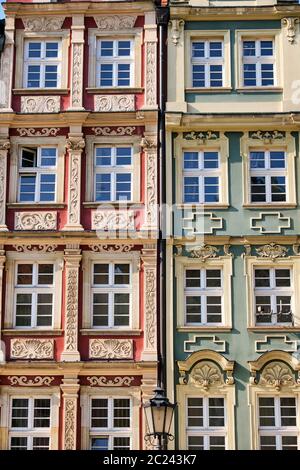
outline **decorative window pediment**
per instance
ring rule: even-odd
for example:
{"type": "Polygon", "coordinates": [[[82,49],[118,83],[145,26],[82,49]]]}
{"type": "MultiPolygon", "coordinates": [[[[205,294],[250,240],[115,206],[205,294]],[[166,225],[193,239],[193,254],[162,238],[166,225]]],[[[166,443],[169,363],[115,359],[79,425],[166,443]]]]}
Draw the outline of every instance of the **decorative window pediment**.
{"type": "Polygon", "coordinates": [[[283,388],[299,386],[300,384],[300,362],[293,356],[288,353],[281,351],[272,351],[264,354],[256,361],[250,361],[249,363],[251,375],[250,382],[253,385],[257,385],[265,387],[267,389],[271,389],[279,391],[283,388]]]}

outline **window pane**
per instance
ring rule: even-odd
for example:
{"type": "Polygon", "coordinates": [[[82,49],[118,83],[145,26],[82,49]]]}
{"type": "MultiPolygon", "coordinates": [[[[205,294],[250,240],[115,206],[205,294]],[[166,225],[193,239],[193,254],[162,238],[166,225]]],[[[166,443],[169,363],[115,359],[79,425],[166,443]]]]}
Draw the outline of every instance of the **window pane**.
{"type": "Polygon", "coordinates": [[[119,285],[129,285],[130,283],[130,265],[128,264],[115,264],[114,267],[114,284],[119,285]]]}
{"type": "Polygon", "coordinates": [[[20,178],[20,194],[19,201],[22,202],[31,202],[35,201],[36,180],[36,176],[34,175],[21,175],[20,178]]]}
{"type": "Polygon", "coordinates": [[[125,64],[121,63],[123,64],[118,64],[117,69],[117,82],[118,86],[130,86],[130,71],[131,67],[130,64],[125,64]]]}
{"type": "Polygon", "coordinates": [[[50,410],[51,400],[49,399],[35,399],[34,402],[34,427],[37,428],[49,428],[50,426],[50,410]]]}
{"type": "Polygon", "coordinates": [[[255,41],[243,41],[243,56],[246,57],[252,56],[252,57],[256,55],[255,46],[255,41]]]}
{"type": "Polygon", "coordinates": [[[129,147],[117,147],[116,150],[116,165],[124,166],[131,165],[132,163],[132,149],[129,147]]]}
{"type": "Polygon", "coordinates": [[[187,269],[186,272],[186,287],[201,287],[201,271],[198,269],[187,269]]]}
{"type": "Polygon", "coordinates": [[[262,86],[270,86],[274,85],[274,77],[273,64],[263,64],[262,63],[261,68],[262,86]]]}
{"type": "Polygon", "coordinates": [[[193,65],[192,69],[193,87],[205,87],[205,66],[203,65],[193,65]]]}
{"type": "Polygon", "coordinates": [[[42,148],[41,151],[41,166],[43,167],[47,167],[56,166],[56,162],[57,152],[56,148],[42,148]]]}
{"type": "Polygon", "coordinates": [[[184,202],[199,202],[199,181],[198,177],[184,177],[184,202]]]}
{"type": "Polygon", "coordinates": [[[243,66],[244,86],[256,86],[257,82],[256,81],[256,65],[254,64],[244,64],[243,66]]]}
{"type": "Polygon", "coordinates": [[[108,326],[109,298],[108,294],[104,293],[103,294],[97,293],[99,294],[93,294],[93,326],[95,327],[108,326]]]}
{"type": "Polygon", "coordinates": [[[130,400],[128,399],[114,399],[113,402],[114,407],[113,416],[113,426],[117,428],[126,428],[130,427],[130,400]]]}
{"type": "Polygon", "coordinates": [[[43,174],[41,175],[40,184],[40,201],[43,201],[47,202],[51,201],[55,201],[56,176],[55,174],[43,174]]]}
{"type": "Polygon", "coordinates": [[[209,67],[210,75],[209,80],[210,78],[210,84],[208,84],[212,87],[222,87],[223,83],[223,66],[221,65],[210,65],[209,67]]]}
{"type": "Polygon", "coordinates": [[[224,399],[222,398],[209,398],[209,426],[216,427],[223,426],[225,425],[224,406],[224,399]]]}
{"type": "Polygon", "coordinates": [[[32,285],[33,283],[32,274],[33,276],[33,265],[31,264],[18,264],[17,267],[17,285],[32,285]]]}
{"type": "Polygon", "coordinates": [[[100,44],[100,55],[103,57],[112,57],[113,55],[113,41],[101,41],[100,44]]]}
{"type": "Polygon", "coordinates": [[[198,169],[199,167],[199,156],[198,152],[184,152],[184,169],[198,169]]]}
{"type": "Polygon", "coordinates": [[[129,326],[130,301],[130,294],[123,293],[125,294],[114,294],[114,326],[129,326]]]}
{"type": "Polygon", "coordinates": [[[295,398],[291,397],[283,397],[285,398],[280,398],[280,402],[281,422],[281,426],[296,426],[296,402],[295,398]]]}
{"type": "Polygon", "coordinates": [[[19,327],[25,326],[23,327],[31,326],[31,320],[32,298],[32,294],[17,294],[16,297],[16,326],[19,327]]]}
{"type": "Polygon", "coordinates": [[[97,437],[91,439],[91,450],[109,450],[109,441],[108,437],[97,437]]]}
{"type": "Polygon", "coordinates": [[[262,314],[271,312],[271,297],[269,296],[258,296],[257,294],[256,299],[256,309],[257,313],[262,314]]]}
{"type": "Polygon", "coordinates": [[[221,270],[218,269],[214,270],[207,269],[206,272],[206,286],[209,288],[221,287],[221,270]]]}
{"type": "Polygon", "coordinates": [[[222,57],[222,42],[218,41],[217,43],[216,41],[214,42],[211,41],[209,44],[209,53],[210,57],[222,57]]]}
{"type": "Polygon", "coordinates": [[[283,176],[272,176],[271,179],[272,202],[285,201],[286,201],[286,194],[285,177],[283,176]]]}
{"type": "Polygon", "coordinates": [[[251,177],[251,201],[254,202],[265,202],[266,200],[266,192],[265,177],[251,177]]]}
{"type": "Polygon", "coordinates": [[[260,450],[276,450],[276,436],[260,436],[260,450]]]}
{"type": "Polygon", "coordinates": [[[130,448],[130,438],[128,437],[113,437],[113,450],[121,450],[125,449],[129,450],[130,448]]]}
{"type": "Polygon", "coordinates": [[[94,269],[94,273],[93,284],[96,285],[102,285],[109,284],[109,264],[94,264],[93,269],[94,269]]]}
{"type": "Polygon", "coordinates": [[[188,408],[188,427],[203,427],[203,398],[188,398],[187,404],[188,408]]]}
{"type": "Polygon", "coordinates": [[[24,398],[18,399],[20,398],[14,398],[12,401],[12,408],[11,427],[14,428],[27,428],[28,426],[29,400],[24,398]]]}
{"type": "Polygon", "coordinates": [[[131,52],[131,42],[129,41],[118,41],[118,56],[124,57],[125,56],[130,56],[131,52]]]}
{"type": "Polygon", "coordinates": [[[273,41],[269,40],[264,40],[260,41],[260,52],[261,56],[272,56],[273,54],[273,41]]]}
{"type": "Polygon", "coordinates": [[[13,450],[27,450],[27,437],[11,437],[10,444],[10,449],[13,450]]]}
{"type": "Polygon", "coordinates": [[[223,436],[209,436],[209,450],[225,450],[225,437],[223,436]]]}
{"type": "Polygon", "coordinates": [[[46,58],[57,58],[58,56],[58,43],[56,42],[52,42],[50,43],[46,43],[46,58]]]}
{"type": "Polygon", "coordinates": [[[37,150],[35,149],[28,149],[24,148],[22,149],[21,158],[21,167],[24,168],[33,168],[37,166],[37,150]]]}
{"type": "Polygon", "coordinates": [[[32,450],[49,450],[50,446],[50,441],[49,437],[33,437],[33,446],[32,450]]]}
{"type": "Polygon", "coordinates": [[[39,42],[29,42],[28,45],[28,57],[31,58],[41,58],[41,43],[39,42]]]}
{"type": "Polygon", "coordinates": [[[201,323],[201,297],[199,296],[186,296],[186,319],[187,323],[201,323]]]}
{"type": "Polygon", "coordinates": [[[40,86],[40,65],[28,65],[27,78],[27,87],[32,88],[39,88],[40,86]]]}
{"type": "Polygon", "coordinates": [[[37,326],[52,326],[52,312],[53,298],[52,294],[38,294],[37,297],[37,326]]]}
{"type": "Polygon", "coordinates": [[[131,200],[131,174],[129,173],[119,173],[121,174],[116,174],[116,200],[120,201],[125,200],[131,200]]]}
{"type": "Polygon", "coordinates": [[[111,175],[109,174],[96,174],[96,201],[110,201],[111,199],[111,175]]]}
{"type": "Polygon", "coordinates": [[[282,450],[298,450],[298,446],[297,443],[298,439],[297,436],[282,436],[282,450]]]}
{"type": "Polygon", "coordinates": [[[270,397],[260,397],[259,400],[259,425],[263,427],[270,427],[275,426],[275,411],[274,398],[270,397]]]}
{"type": "Polygon", "coordinates": [[[265,153],[261,151],[257,151],[255,152],[251,151],[250,154],[250,165],[251,169],[258,169],[265,168],[265,153]]]}
{"type": "Polygon", "coordinates": [[[285,152],[279,151],[273,151],[271,152],[270,153],[270,167],[273,168],[285,168],[285,152]]]}
{"type": "Polygon", "coordinates": [[[205,202],[210,203],[219,202],[219,178],[217,177],[206,177],[205,176],[204,181],[205,202]]]}
{"type": "Polygon", "coordinates": [[[100,64],[100,86],[103,87],[108,87],[113,86],[113,65],[111,64],[100,64]]]}
{"type": "Polygon", "coordinates": [[[218,168],[219,166],[219,159],[218,152],[204,152],[204,169],[211,169],[218,168]]]}
{"type": "Polygon", "coordinates": [[[275,269],[276,287],[290,287],[290,270],[288,269],[275,269]]]}
{"type": "Polygon", "coordinates": [[[58,87],[57,86],[58,67],[58,65],[46,65],[45,68],[45,87],[50,88],[58,87]]]}
{"type": "Polygon", "coordinates": [[[221,296],[207,296],[207,322],[210,323],[218,323],[222,322],[222,300],[221,296]]]}
{"type": "Polygon", "coordinates": [[[204,57],[205,55],[205,43],[203,42],[193,42],[192,45],[192,57],[195,58],[200,57],[204,57]]]}
{"type": "Polygon", "coordinates": [[[204,450],[204,440],[203,436],[188,436],[188,450],[204,450]]]}
{"type": "Polygon", "coordinates": [[[96,398],[98,399],[92,399],[91,402],[92,406],[91,417],[91,427],[94,428],[104,428],[108,427],[108,400],[106,399],[100,399],[96,398]]]}
{"type": "Polygon", "coordinates": [[[52,264],[39,264],[38,267],[38,284],[41,285],[52,285],[53,283],[53,275],[54,265],[52,264]]]}
{"type": "Polygon", "coordinates": [[[265,287],[270,287],[270,273],[269,269],[255,269],[255,287],[260,287],[258,288],[265,287]]]}
{"type": "Polygon", "coordinates": [[[112,149],[110,148],[101,148],[97,147],[96,150],[96,166],[109,166],[112,164],[111,159],[112,149]]]}

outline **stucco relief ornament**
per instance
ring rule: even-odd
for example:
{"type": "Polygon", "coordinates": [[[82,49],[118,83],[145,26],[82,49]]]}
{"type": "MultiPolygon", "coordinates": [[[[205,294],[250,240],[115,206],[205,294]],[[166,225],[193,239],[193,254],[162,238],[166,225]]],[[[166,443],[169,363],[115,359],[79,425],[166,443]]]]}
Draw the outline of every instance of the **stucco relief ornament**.
{"type": "Polygon", "coordinates": [[[193,131],[187,133],[183,133],[183,138],[186,140],[193,140],[197,141],[198,144],[204,144],[208,140],[215,140],[219,139],[219,134],[218,132],[208,131],[201,131],[199,132],[193,131]]]}
{"type": "Polygon", "coordinates": [[[199,364],[193,368],[190,374],[189,378],[189,382],[195,385],[204,389],[204,390],[208,390],[211,386],[220,385],[223,383],[223,379],[222,374],[219,368],[215,366],[212,362],[207,361],[199,364]]]}
{"type": "Polygon", "coordinates": [[[136,110],[135,109],[135,95],[95,95],[94,100],[95,100],[94,107],[96,112],[132,111],[136,110]]]}
{"type": "Polygon", "coordinates": [[[75,137],[69,137],[66,142],[66,148],[70,151],[82,151],[85,147],[85,141],[86,140],[75,137]]]}
{"type": "Polygon", "coordinates": [[[105,253],[116,253],[129,252],[132,248],[132,246],[130,245],[102,245],[92,244],[94,245],[89,245],[89,247],[92,251],[96,252],[105,253]]]}
{"type": "Polygon", "coordinates": [[[8,379],[13,387],[14,385],[23,386],[31,386],[29,387],[36,386],[34,387],[41,386],[50,386],[52,381],[54,381],[54,377],[45,376],[47,377],[35,376],[33,379],[29,377],[25,376],[9,376],[8,379]]]}
{"type": "Polygon", "coordinates": [[[18,339],[11,339],[11,357],[18,359],[53,359],[54,351],[54,344],[53,340],[47,339],[25,339],[22,338],[18,339]]]}
{"type": "Polygon", "coordinates": [[[258,256],[262,257],[269,258],[273,261],[277,258],[286,257],[288,252],[288,250],[286,247],[278,245],[274,243],[270,243],[270,244],[264,246],[260,248],[256,248],[256,253],[257,251],[258,256]]]}
{"type": "Polygon", "coordinates": [[[290,369],[285,364],[276,362],[270,364],[262,372],[260,380],[260,384],[273,387],[278,391],[284,386],[292,386],[296,384],[295,378],[292,373],[290,369]]]}
{"type": "Polygon", "coordinates": [[[261,131],[251,132],[250,134],[250,138],[253,139],[257,139],[261,140],[265,143],[263,144],[268,144],[272,143],[273,140],[280,140],[284,138],[286,133],[275,130],[273,131],[261,131]]]}
{"type": "Polygon", "coordinates": [[[203,243],[196,247],[190,250],[189,249],[192,258],[197,258],[199,259],[203,262],[210,258],[215,258],[217,255],[219,251],[216,247],[209,245],[207,245],[203,243]]]}
{"type": "Polygon", "coordinates": [[[176,245],[176,253],[173,255],[177,257],[178,256],[182,256],[183,250],[183,246],[181,245],[176,245]]]}
{"type": "Polygon", "coordinates": [[[93,127],[92,129],[95,134],[99,136],[100,135],[107,136],[111,135],[112,136],[123,136],[127,135],[130,136],[134,134],[136,130],[136,126],[128,126],[124,127],[120,126],[115,129],[116,128],[106,127],[93,127]]]}
{"type": "Polygon", "coordinates": [[[185,23],[184,20],[174,19],[170,21],[169,24],[171,28],[171,35],[172,41],[175,46],[177,46],[181,34],[185,23]]]}
{"type": "Polygon", "coordinates": [[[283,18],[282,21],[282,25],[287,27],[287,35],[288,41],[292,44],[294,43],[296,35],[297,25],[298,23],[299,25],[300,19],[297,17],[290,17],[286,18],[283,18]]]}
{"type": "Polygon", "coordinates": [[[133,344],[132,340],[122,339],[91,339],[90,342],[90,358],[115,359],[133,359],[133,344]]]}
{"type": "Polygon", "coordinates": [[[146,138],[146,136],[142,138],[141,142],[141,146],[144,150],[148,151],[148,152],[152,150],[155,151],[157,147],[157,143],[156,139],[152,138],[147,136],[146,138]]]}
{"type": "Polygon", "coordinates": [[[30,137],[35,136],[41,136],[45,137],[52,136],[56,136],[60,129],[52,127],[53,128],[43,128],[39,130],[35,128],[18,128],[17,131],[21,137],[26,136],[30,137]]]}
{"type": "Polygon", "coordinates": [[[98,376],[94,376],[90,377],[87,377],[87,380],[90,384],[90,386],[99,386],[110,387],[127,386],[129,387],[134,380],[134,377],[127,377],[129,376],[122,377],[118,376],[113,378],[114,379],[108,379],[108,378],[104,376],[96,377],[98,376]]]}
{"type": "Polygon", "coordinates": [[[64,420],[65,424],[64,437],[64,446],[65,450],[75,450],[75,428],[76,406],[76,399],[72,398],[65,398],[65,407],[64,420]]]}
{"type": "Polygon", "coordinates": [[[137,18],[137,16],[121,15],[106,15],[104,16],[94,16],[98,29],[108,31],[117,31],[127,29],[131,29],[133,28],[137,18]]]}
{"type": "Polygon", "coordinates": [[[60,108],[60,96],[21,96],[21,113],[50,113],[59,112],[60,108]]]}
{"type": "Polygon", "coordinates": [[[44,245],[39,245],[35,246],[31,245],[13,245],[13,248],[18,252],[30,253],[31,252],[48,253],[52,253],[56,250],[57,246],[58,245],[52,245],[46,244],[44,245]]]}
{"type": "Polygon", "coordinates": [[[55,230],[57,222],[57,216],[56,212],[38,212],[34,213],[30,212],[15,212],[15,230],[55,230]]]}
{"type": "Polygon", "coordinates": [[[0,140],[0,150],[2,150],[6,151],[10,149],[10,144],[9,140],[0,140]]]}
{"type": "Polygon", "coordinates": [[[57,31],[61,29],[65,18],[64,16],[51,17],[47,16],[48,17],[44,17],[38,16],[40,17],[23,17],[22,19],[26,33],[27,31],[38,32],[45,31],[49,32],[53,31],[57,31]]]}

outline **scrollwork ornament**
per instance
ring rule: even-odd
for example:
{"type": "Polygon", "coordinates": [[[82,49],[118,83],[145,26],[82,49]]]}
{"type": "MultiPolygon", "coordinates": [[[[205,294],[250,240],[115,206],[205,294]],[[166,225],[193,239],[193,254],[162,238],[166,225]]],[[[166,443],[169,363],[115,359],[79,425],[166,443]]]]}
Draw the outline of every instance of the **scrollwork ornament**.
{"type": "Polygon", "coordinates": [[[50,386],[53,381],[54,381],[54,377],[49,377],[35,376],[33,379],[29,377],[25,376],[9,376],[8,379],[9,380],[11,385],[26,386],[34,387],[43,386],[50,386]]]}
{"type": "Polygon", "coordinates": [[[208,259],[211,258],[215,258],[217,255],[219,251],[216,247],[202,243],[198,246],[190,250],[189,251],[192,258],[197,258],[204,262],[208,259]]]}
{"type": "Polygon", "coordinates": [[[117,253],[128,252],[132,249],[132,245],[109,245],[95,244],[91,244],[93,245],[89,245],[89,247],[92,251],[96,252],[105,253],[117,253]]]}
{"type": "Polygon", "coordinates": [[[273,261],[278,258],[286,257],[289,250],[285,247],[274,243],[271,243],[255,249],[259,257],[269,258],[273,261]]]}
{"type": "Polygon", "coordinates": [[[284,386],[291,386],[295,385],[295,378],[289,367],[282,363],[274,362],[265,367],[261,375],[260,384],[273,387],[278,391],[284,386]]]}
{"type": "Polygon", "coordinates": [[[120,126],[116,128],[106,127],[93,127],[92,129],[95,135],[100,136],[127,136],[125,135],[132,136],[135,132],[137,127],[133,126],[128,126],[124,127],[120,126]]]}
{"type": "Polygon", "coordinates": [[[97,377],[98,376],[94,376],[90,377],[87,377],[87,380],[90,384],[90,386],[114,387],[125,386],[129,387],[134,380],[134,377],[124,376],[126,377],[117,376],[111,379],[107,377],[103,376],[97,377]]]}

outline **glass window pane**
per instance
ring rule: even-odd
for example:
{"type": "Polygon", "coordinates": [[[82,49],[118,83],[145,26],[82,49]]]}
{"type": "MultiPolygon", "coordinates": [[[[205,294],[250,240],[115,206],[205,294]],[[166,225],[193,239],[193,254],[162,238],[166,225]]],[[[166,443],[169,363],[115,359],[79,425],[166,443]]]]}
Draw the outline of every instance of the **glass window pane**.
{"type": "Polygon", "coordinates": [[[111,194],[111,175],[109,174],[96,174],[96,198],[95,196],[96,201],[110,201],[112,197],[111,194]]]}
{"type": "Polygon", "coordinates": [[[203,427],[203,398],[198,397],[200,398],[188,398],[187,402],[188,410],[188,427],[203,427]]]}
{"type": "Polygon", "coordinates": [[[204,437],[202,436],[196,436],[192,435],[194,436],[188,436],[188,450],[204,450],[204,437]]]}
{"type": "Polygon", "coordinates": [[[204,152],[204,169],[214,169],[219,168],[219,156],[218,152],[204,152]]]}
{"type": "Polygon", "coordinates": [[[255,269],[255,287],[261,288],[266,287],[270,287],[270,270],[268,269],[255,269]]]}
{"type": "Polygon", "coordinates": [[[28,57],[32,59],[39,58],[41,58],[41,43],[39,42],[29,42],[28,45],[28,57]]]}
{"type": "Polygon", "coordinates": [[[10,449],[13,450],[27,450],[27,437],[11,437],[10,442],[10,449]]]}
{"type": "Polygon", "coordinates": [[[13,398],[12,401],[12,409],[11,424],[11,428],[26,428],[28,427],[29,405],[29,400],[24,398],[13,398]]]}
{"type": "Polygon", "coordinates": [[[57,42],[47,42],[46,45],[46,58],[58,58],[58,50],[59,46],[57,42]]]}
{"type": "Polygon", "coordinates": [[[100,41],[100,53],[101,57],[112,57],[113,55],[113,41],[100,41]]]}
{"type": "Polygon", "coordinates": [[[208,399],[209,403],[209,426],[214,427],[221,427],[225,425],[225,416],[224,403],[224,399],[222,398],[218,398],[214,397],[216,398],[210,398],[208,399]]]}
{"type": "Polygon", "coordinates": [[[273,168],[285,168],[285,152],[281,151],[273,151],[271,152],[270,153],[270,167],[273,168]]]}
{"type": "Polygon", "coordinates": [[[91,427],[94,428],[107,428],[108,426],[108,399],[102,399],[96,398],[98,399],[92,399],[91,402],[91,427]]]}
{"type": "Polygon", "coordinates": [[[91,450],[109,450],[109,438],[107,437],[96,437],[91,439],[91,450]]]}
{"type": "Polygon", "coordinates": [[[193,42],[192,45],[192,56],[193,58],[204,57],[205,55],[205,43],[203,42],[193,42]]]}
{"type": "Polygon", "coordinates": [[[21,167],[24,168],[33,168],[37,166],[37,149],[25,148],[23,148],[21,152],[21,167]]]}
{"type": "Polygon", "coordinates": [[[40,178],[40,201],[43,202],[55,201],[56,189],[56,175],[54,174],[42,174],[40,178]]]}
{"type": "Polygon", "coordinates": [[[94,285],[102,285],[109,284],[109,264],[94,264],[93,267],[93,271],[94,275],[93,282],[94,285]]]}
{"type": "Polygon", "coordinates": [[[122,450],[127,449],[125,450],[130,450],[130,438],[128,437],[113,437],[113,450],[122,450]]]}
{"type": "Polygon", "coordinates": [[[17,267],[17,285],[32,285],[33,283],[33,265],[31,264],[18,264],[17,267]]]}
{"type": "Polygon", "coordinates": [[[129,57],[131,54],[131,42],[129,41],[118,41],[118,56],[123,57],[129,57]]]}
{"type": "Polygon", "coordinates": [[[96,327],[104,327],[109,325],[108,315],[109,309],[109,298],[108,294],[104,293],[94,293],[93,296],[93,326],[96,327]]]}
{"type": "Polygon", "coordinates": [[[45,147],[47,148],[41,148],[41,166],[44,167],[51,167],[56,166],[57,154],[57,149],[55,148],[45,147]]]}
{"type": "Polygon", "coordinates": [[[48,437],[33,437],[33,445],[32,450],[49,450],[50,448],[50,438],[48,437]]]}
{"type": "Polygon", "coordinates": [[[28,65],[27,76],[27,87],[32,88],[39,88],[40,86],[40,65],[28,65]]]}
{"type": "Polygon", "coordinates": [[[51,400],[49,399],[35,399],[34,402],[34,427],[37,428],[49,428],[50,426],[50,420],[51,400]]]}
{"type": "Polygon", "coordinates": [[[52,285],[53,283],[53,279],[54,265],[52,264],[39,264],[38,267],[38,284],[41,285],[52,285]]]}
{"type": "Polygon", "coordinates": [[[124,166],[131,165],[132,163],[132,148],[130,147],[117,147],[116,150],[116,165],[119,166],[124,166]]]}
{"type": "Polygon", "coordinates": [[[115,264],[114,267],[114,284],[119,285],[129,285],[130,283],[130,265],[128,264],[115,264]]]}
{"type": "Polygon", "coordinates": [[[210,41],[209,46],[209,56],[213,58],[216,57],[222,57],[222,42],[220,41],[210,41]]]}
{"type": "Polygon", "coordinates": [[[260,450],[276,450],[276,436],[260,436],[260,450]]]}
{"type": "Polygon", "coordinates": [[[225,436],[209,436],[209,450],[225,450],[225,436]]]}
{"type": "Polygon", "coordinates": [[[274,398],[270,397],[260,397],[259,400],[259,425],[262,427],[270,427],[275,426],[275,407],[274,398]]]}
{"type": "Polygon", "coordinates": [[[243,41],[243,56],[246,57],[252,57],[256,55],[255,45],[255,41],[243,41]]]}
{"type": "Polygon", "coordinates": [[[198,169],[199,167],[199,156],[198,152],[184,152],[184,169],[198,169]]]}
{"type": "Polygon", "coordinates": [[[200,289],[201,283],[201,271],[198,269],[188,269],[185,271],[186,281],[186,287],[199,287],[200,289]]]}
{"type": "Polygon", "coordinates": [[[34,175],[21,175],[20,178],[20,192],[19,201],[22,202],[33,202],[35,201],[36,181],[36,176],[34,175]]]}
{"type": "Polygon", "coordinates": [[[265,152],[261,151],[255,151],[257,152],[251,151],[250,154],[250,165],[251,169],[258,169],[265,168],[265,152]]]}
{"type": "Polygon", "coordinates": [[[128,399],[114,399],[113,402],[113,426],[117,428],[126,428],[130,427],[130,400],[128,399]]]}
{"type": "Polygon", "coordinates": [[[103,147],[104,148],[97,147],[96,150],[96,166],[111,166],[112,162],[112,156],[111,158],[112,153],[112,149],[111,148],[103,147]]]}

